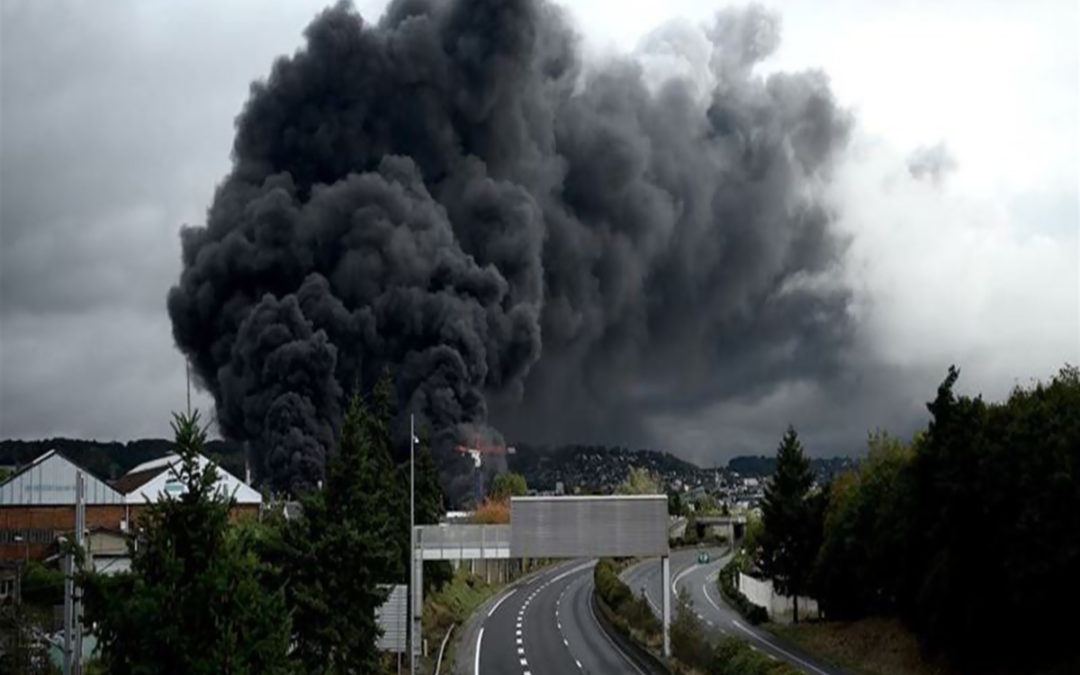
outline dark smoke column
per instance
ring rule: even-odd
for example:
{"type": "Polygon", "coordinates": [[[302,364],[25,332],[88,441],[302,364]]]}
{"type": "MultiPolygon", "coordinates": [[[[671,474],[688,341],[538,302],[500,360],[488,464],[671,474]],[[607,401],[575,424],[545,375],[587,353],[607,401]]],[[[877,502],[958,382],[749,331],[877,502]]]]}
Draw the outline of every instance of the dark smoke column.
{"type": "Polygon", "coordinates": [[[793,377],[811,377],[835,368],[849,333],[846,289],[817,282],[834,268],[842,251],[819,193],[834,152],[846,141],[848,124],[819,73],[757,77],[752,67],[777,47],[777,20],[759,9],[721,13],[710,30],[712,95],[702,101],[682,79],[647,88],[638,63],[629,58],[586,70],[578,58],[577,39],[556,6],[528,0],[399,0],[376,25],[367,24],[345,3],[323,12],[307,29],[305,48],[276,62],[268,79],[256,83],[237,123],[233,169],[218,188],[205,225],[182,229],[183,273],[167,299],[176,341],[215,400],[223,434],[249,442],[259,477],[275,488],[300,491],[320,480],[326,455],[333,450],[344,397],[390,366],[403,408],[419,414],[446,446],[494,423],[516,434],[570,438],[595,432],[591,422],[648,440],[642,420],[666,407],[700,405],[793,377]]]}

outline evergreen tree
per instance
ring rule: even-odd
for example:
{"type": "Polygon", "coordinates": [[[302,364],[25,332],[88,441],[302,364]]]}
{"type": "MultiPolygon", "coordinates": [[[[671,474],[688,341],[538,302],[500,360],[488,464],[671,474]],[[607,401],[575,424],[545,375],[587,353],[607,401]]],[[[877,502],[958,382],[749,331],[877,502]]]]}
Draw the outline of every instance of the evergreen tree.
{"type": "Polygon", "coordinates": [[[287,653],[291,620],[281,591],[268,592],[260,582],[259,562],[246,538],[229,524],[230,498],[216,490],[217,472],[213,464],[200,460],[206,432],[198,426],[198,412],[191,415],[175,415],[173,425],[180,462],[174,469],[185,491],[177,497],[168,496],[146,509],[136,543],[130,545],[132,572],[111,577],[88,574],[82,577],[87,589],[87,616],[98,638],[102,664],[108,673],[249,674],[288,672],[287,653]]]}
{"type": "Polygon", "coordinates": [[[761,540],[760,568],[772,579],[777,590],[782,594],[794,596],[795,621],[798,620],[798,595],[806,591],[811,576],[820,538],[820,524],[815,516],[820,510],[813,507],[809,500],[813,479],[808,458],[804,454],[795,429],[789,425],[778,448],[776,472],[765,488],[763,508],[763,530],[761,540]]]}
{"type": "Polygon", "coordinates": [[[380,664],[375,645],[379,632],[374,611],[386,599],[386,592],[378,584],[400,583],[406,578],[401,537],[407,537],[407,523],[402,524],[399,481],[393,480],[397,474],[388,453],[388,430],[383,401],[375,396],[374,412],[366,407],[355,395],[349,406],[340,437],[340,446],[329,462],[325,488],[303,498],[303,517],[285,528],[283,561],[290,603],[294,609],[294,658],[302,673],[376,673],[380,664]]]}

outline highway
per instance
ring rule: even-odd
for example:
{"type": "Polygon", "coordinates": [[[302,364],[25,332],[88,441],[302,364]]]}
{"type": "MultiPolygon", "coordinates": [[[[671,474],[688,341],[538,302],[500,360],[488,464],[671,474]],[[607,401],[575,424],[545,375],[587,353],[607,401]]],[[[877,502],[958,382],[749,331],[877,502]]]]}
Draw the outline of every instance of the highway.
{"type": "MultiPolygon", "coordinates": [[[[676,611],[676,596],[679,589],[686,589],[690,594],[695,612],[704,625],[711,638],[717,639],[725,634],[745,639],[752,647],[775,659],[785,661],[803,672],[813,675],[844,675],[844,671],[822,663],[785,643],[781,644],[775,636],[753,626],[722,600],[716,581],[719,570],[730,558],[730,554],[725,555],[726,549],[707,549],[713,562],[703,565],[697,564],[698,549],[674,550],[671,555],[672,595],[672,614],[676,611]]],[[[623,579],[637,595],[644,588],[648,602],[659,617],[662,599],[661,590],[661,567],[659,559],[651,559],[631,567],[623,573],[623,579]]]]}
{"type": "Polygon", "coordinates": [[[502,592],[478,611],[463,632],[454,671],[458,675],[563,675],[575,673],[605,674],[610,673],[639,673],[637,669],[610,640],[600,627],[590,603],[593,588],[592,571],[595,560],[573,560],[530,577],[502,592]]]}

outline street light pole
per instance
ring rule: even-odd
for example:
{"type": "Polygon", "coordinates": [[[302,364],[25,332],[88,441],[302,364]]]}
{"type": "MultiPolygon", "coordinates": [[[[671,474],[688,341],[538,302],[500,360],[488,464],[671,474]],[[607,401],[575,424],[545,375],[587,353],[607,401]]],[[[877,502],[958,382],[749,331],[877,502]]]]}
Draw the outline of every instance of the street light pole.
{"type": "MultiPolygon", "coordinates": [[[[410,598],[416,598],[417,594],[416,583],[415,539],[415,440],[414,415],[410,413],[410,542],[408,563],[410,572],[410,598]]],[[[416,675],[416,659],[418,642],[415,600],[412,603],[410,641],[410,675],[416,675]]]]}

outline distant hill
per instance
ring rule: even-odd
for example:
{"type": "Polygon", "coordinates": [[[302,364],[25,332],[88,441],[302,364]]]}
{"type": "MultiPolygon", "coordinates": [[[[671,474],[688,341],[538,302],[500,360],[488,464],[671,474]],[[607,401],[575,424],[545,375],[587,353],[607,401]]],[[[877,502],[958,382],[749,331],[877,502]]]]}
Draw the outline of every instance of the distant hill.
{"type": "Polygon", "coordinates": [[[644,449],[632,450],[626,448],[590,445],[537,446],[518,443],[516,454],[508,456],[509,469],[524,475],[530,488],[540,490],[554,490],[557,482],[561,481],[567,490],[577,486],[588,492],[605,492],[624,481],[631,467],[644,467],[666,483],[676,479],[684,481],[698,475],[702,470],[698,466],[665,452],[644,449]]]}
{"type": "MultiPolygon", "coordinates": [[[[607,492],[625,480],[631,466],[645,467],[665,483],[678,479],[686,482],[701,474],[702,468],[662,451],[593,445],[545,446],[518,444],[516,454],[508,456],[509,469],[523,474],[532,489],[553,491],[560,480],[568,490],[578,486],[588,492],[607,492]]],[[[53,448],[97,476],[109,480],[118,478],[140,463],[163,456],[173,449],[172,441],[165,439],[142,439],[126,442],[57,438],[33,441],[0,440],[0,465],[24,465],[53,448]]],[[[226,470],[243,479],[245,471],[242,445],[231,441],[207,441],[206,453],[226,470]]]]}
{"type": "MultiPolygon", "coordinates": [[[[23,466],[48,451],[55,449],[96,476],[109,480],[118,478],[140,463],[161,457],[173,450],[173,442],[166,439],[142,439],[126,442],[102,442],[91,440],[56,438],[35,441],[6,440],[0,441],[0,465],[23,466]]],[[[206,454],[227,471],[242,479],[244,475],[244,463],[242,445],[227,441],[208,441],[205,447],[206,454]]]]}
{"type": "MultiPolygon", "coordinates": [[[[744,477],[761,477],[770,476],[775,472],[777,460],[775,456],[740,456],[729,460],[727,467],[728,471],[737,473],[744,477]]],[[[820,479],[829,480],[834,476],[856,465],[856,460],[846,457],[834,457],[832,458],[812,458],[810,462],[812,471],[820,479]]]]}

